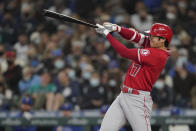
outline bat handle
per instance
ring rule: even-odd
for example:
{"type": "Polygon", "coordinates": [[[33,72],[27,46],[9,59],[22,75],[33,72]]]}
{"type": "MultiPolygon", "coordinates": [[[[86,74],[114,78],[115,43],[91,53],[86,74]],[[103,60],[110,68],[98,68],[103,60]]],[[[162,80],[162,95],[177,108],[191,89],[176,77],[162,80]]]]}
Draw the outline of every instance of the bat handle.
{"type": "Polygon", "coordinates": [[[44,15],[48,12],[46,9],[43,9],[42,12],[43,16],[44,15]]]}

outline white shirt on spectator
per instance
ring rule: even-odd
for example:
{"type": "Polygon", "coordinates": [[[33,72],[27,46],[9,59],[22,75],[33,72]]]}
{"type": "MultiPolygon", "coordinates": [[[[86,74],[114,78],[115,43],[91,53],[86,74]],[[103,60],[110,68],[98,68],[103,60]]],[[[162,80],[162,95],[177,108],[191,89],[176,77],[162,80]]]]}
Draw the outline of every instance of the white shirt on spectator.
{"type": "Polygon", "coordinates": [[[26,65],[28,62],[27,51],[28,53],[29,47],[29,46],[25,44],[26,45],[22,45],[22,44],[18,42],[14,45],[14,49],[16,50],[16,56],[17,54],[16,59],[17,63],[21,65],[22,66],[26,65]]]}
{"type": "Polygon", "coordinates": [[[131,14],[131,19],[130,20],[131,24],[135,27],[134,28],[140,32],[142,32],[146,31],[150,29],[153,23],[153,17],[150,15],[149,14],[147,15],[145,20],[143,21],[141,21],[140,16],[137,14],[133,14],[132,16],[131,14]]]}

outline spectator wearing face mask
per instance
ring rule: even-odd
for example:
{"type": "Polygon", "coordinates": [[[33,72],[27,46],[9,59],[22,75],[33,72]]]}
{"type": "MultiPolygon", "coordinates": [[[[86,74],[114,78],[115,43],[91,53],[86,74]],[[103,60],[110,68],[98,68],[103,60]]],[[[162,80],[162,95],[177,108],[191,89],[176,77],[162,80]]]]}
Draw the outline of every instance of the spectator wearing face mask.
{"type": "Polygon", "coordinates": [[[130,23],[131,23],[133,27],[136,27],[134,28],[141,32],[143,32],[147,30],[149,30],[153,23],[153,19],[152,15],[148,14],[145,4],[141,1],[136,3],[136,6],[135,11],[136,9],[136,14],[131,15],[130,23]]]}
{"type": "Polygon", "coordinates": [[[30,66],[29,68],[28,66],[22,69],[24,70],[22,72],[23,76],[23,80],[22,78],[19,82],[18,88],[19,87],[20,94],[24,94],[27,93],[28,89],[35,85],[40,85],[41,83],[41,77],[39,75],[33,74],[33,72],[30,66]]]}
{"type": "Polygon", "coordinates": [[[169,108],[169,107],[172,103],[171,98],[171,90],[167,84],[166,83],[166,77],[165,75],[161,75],[154,85],[154,87],[152,91],[152,96],[153,102],[154,100],[153,107],[154,109],[158,109],[169,108]]]}
{"type": "Polygon", "coordinates": [[[82,89],[83,95],[83,99],[80,106],[82,107],[80,108],[88,109],[99,108],[104,102],[105,93],[106,93],[104,88],[101,84],[101,81],[100,76],[98,72],[93,72],[89,80],[89,85],[87,86],[82,89]]]}
{"type": "Polygon", "coordinates": [[[81,79],[79,80],[82,90],[85,88],[89,86],[89,81],[91,77],[92,73],[94,70],[93,66],[89,64],[85,64],[87,65],[81,70],[81,79]]]}
{"type": "Polygon", "coordinates": [[[186,57],[182,56],[180,56],[177,61],[176,63],[176,67],[175,68],[173,77],[174,87],[173,86],[174,92],[174,105],[181,107],[190,107],[191,105],[191,98],[190,96],[192,88],[193,87],[195,82],[195,78],[194,74],[192,74],[188,71],[186,67],[187,63],[187,61],[186,57]]]}
{"type": "Polygon", "coordinates": [[[14,51],[7,51],[5,54],[6,59],[8,67],[8,68],[3,74],[4,77],[9,89],[14,93],[12,94],[14,94],[18,95],[19,93],[18,87],[18,83],[22,78],[22,70],[21,66],[15,64],[16,54],[14,51]]]}
{"type": "MultiPolygon", "coordinates": [[[[71,67],[66,67],[65,70],[65,72],[68,76],[71,81],[75,81],[76,83],[77,77],[77,71],[75,70],[71,67]]],[[[77,83],[78,83],[78,82],[77,81],[77,83]]]]}
{"type": "Polygon", "coordinates": [[[54,105],[55,108],[58,109],[59,109],[59,106],[65,101],[63,100],[68,101],[72,103],[77,104],[79,98],[81,94],[80,89],[78,84],[72,81],[71,80],[68,76],[68,74],[64,71],[66,70],[64,70],[60,71],[57,75],[57,77],[54,82],[57,88],[55,98],[56,96],[56,101],[54,105]]]}
{"type": "MultiPolygon", "coordinates": [[[[54,64],[50,67],[54,67],[55,68],[51,68],[53,72],[52,73],[52,74],[56,74],[65,67],[65,63],[64,59],[63,55],[64,56],[63,52],[59,49],[55,49],[51,51],[52,59],[52,61],[50,61],[54,64]]],[[[46,62],[48,64],[52,64],[50,62],[46,62]]]]}

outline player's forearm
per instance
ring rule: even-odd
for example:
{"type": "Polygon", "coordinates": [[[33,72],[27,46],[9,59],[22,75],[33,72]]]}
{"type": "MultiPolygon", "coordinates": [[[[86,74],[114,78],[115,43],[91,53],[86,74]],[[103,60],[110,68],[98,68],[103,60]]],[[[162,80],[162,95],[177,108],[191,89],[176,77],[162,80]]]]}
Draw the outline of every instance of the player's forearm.
{"type": "Polygon", "coordinates": [[[143,34],[138,32],[134,29],[130,28],[131,29],[121,27],[121,29],[119,33],[121,36],[127,40],[128,40],[139,45],[144,47],[147,46],[148,41],[148,37],[143,34]]]}
{"type": "Polygon", "coordinates": [[[127,28],[121,27],[121,29],[119,33],[121,36],[127,40],[131,40],[131,38],[133,38],[135,34],[135,32],[127,28]]]}
{"type": "Polygon", "coordinates": [[[109,34],[105,37],[108,39],[110,43],[113,47],[121,56],[125,58],[135,60],[133,61],[138,61],[137,50],[139,49],[129,49],[127,48],[117,40],[114,38],[113,38],[111,34],[109,34]]]}

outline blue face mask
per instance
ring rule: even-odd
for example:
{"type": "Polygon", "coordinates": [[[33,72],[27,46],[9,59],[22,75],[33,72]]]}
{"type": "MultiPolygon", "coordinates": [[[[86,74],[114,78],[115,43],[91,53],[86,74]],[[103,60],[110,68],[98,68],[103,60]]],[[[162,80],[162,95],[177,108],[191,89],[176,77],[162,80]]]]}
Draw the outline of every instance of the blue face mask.
{"type": "Polygon", "coordinates": [[[81,67],[79,68],[83,70],[88,64],[85,62],[81,62],[79,66],[81,67]]]}
{"type": "Polygon", "coordinates": [[[86,72],[82,73],[82,75],[83,79],[88,80],[89,80],[90,76],[91,78],[91,73],[89,72],[86,72]]]}
{"type": "Polygon", "coordinates": [[[164,88],[164,82],[162,81],[157,81],[154,86],[158,89],[160,89],[160,90],[164,88]]]}
{"type": "Polygon", "coordinates": [[[112,79],[110,80],[109,81],[109,86],[114,87],[117,85],[116,81],[112,79]]]}
{"type": "Polygon", "coordinates": [[[62,60],[59,60],[55,61],[55,67],[58,69],[60,69],[64,67],[64,62],[62,60]]]}
{"type": "Polygon", "coordinates": [[[75,79],[75,71],[74,70],[70,70],[68,73],[68,77],[71,79],[75,79]]]}
{"type": "Polygon", "coordinates": [[[93,87],[95,87],[99,85],[100,83],[99,79],[95,78],[92,78],[90,81],[90,85],[93,87]]]}

